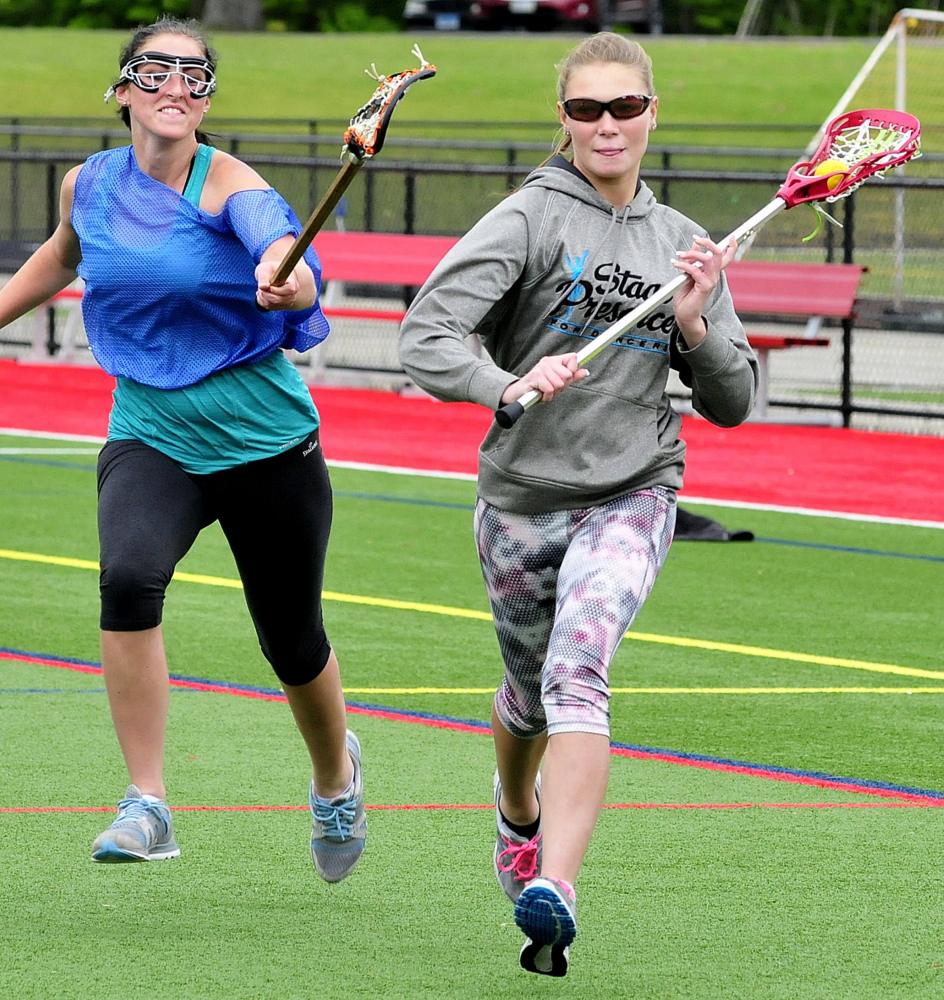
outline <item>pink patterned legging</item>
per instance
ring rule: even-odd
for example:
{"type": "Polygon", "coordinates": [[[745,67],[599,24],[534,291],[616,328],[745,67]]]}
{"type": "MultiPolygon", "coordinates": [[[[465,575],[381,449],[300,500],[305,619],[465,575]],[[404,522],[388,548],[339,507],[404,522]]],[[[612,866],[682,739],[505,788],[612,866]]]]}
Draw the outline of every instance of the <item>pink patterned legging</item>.
{"type": "Polygon", "coordinates": [[[590,508],[524,515],[505,512],[480,499],[475,508],[475,535],[506,674],[494,700],[499,719],[511,735],[528,740],[543,733],[582,732],[609,735],[609,666],[622,638],[650,592],[667,555],[675,523],[676,504],[674,491],[657,486],[590,508]]]}

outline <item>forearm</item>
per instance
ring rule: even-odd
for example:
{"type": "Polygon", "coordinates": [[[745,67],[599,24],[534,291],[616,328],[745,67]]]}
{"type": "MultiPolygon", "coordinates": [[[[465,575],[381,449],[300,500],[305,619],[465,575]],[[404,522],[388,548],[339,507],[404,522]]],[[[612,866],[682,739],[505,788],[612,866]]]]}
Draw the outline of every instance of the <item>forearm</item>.
{"type": "Polygon", "coordinates": [[[53,248],[51,241],[46,242],[26,262],[0,290],[0,327],[5,326],[41,305],[76,279],[77,275],[75,268],[63,263],[53,248]]]}
{"type": "Polygon", "coordinates": [[[298,284],[298,289],[289,311],[299,311],[311,308],[315,302],[317,293],[314,275],[306,261],[302,258],[290,274],[289,281],[294,277],[298,284]]]}
{"type": "Polygon", "coordinates": [[[678,325],[687,350],[693,350],[704,340],[707,335],[707,325],[700,314],[694,321],[683,322],[677,318],[678,325]]]}
{"type": "Polygon", "coordinates": [[[516,380],[516,376],[501,369],[489,359],[476,356],[468,347],[462,338],[442,330],[423,328],[408,317],[402,326],[399,347],[401,364],[415,383],[435,397],[444,401],[474,402],[494,409],[500,404],[503,391],[516,380]]]}
{"type": "Polygon", "coordinates": [[[269,283],[272,276],[295,241],[287,235],[273,244],[264,253],[256,270],[256,275],[259,285],[257,292],[257,300],[260,306],[267,309],[299,311],[311,308],[315,303],[317,292],[313,271],[302,256],[282,286],[274,286],[269,283]]]}

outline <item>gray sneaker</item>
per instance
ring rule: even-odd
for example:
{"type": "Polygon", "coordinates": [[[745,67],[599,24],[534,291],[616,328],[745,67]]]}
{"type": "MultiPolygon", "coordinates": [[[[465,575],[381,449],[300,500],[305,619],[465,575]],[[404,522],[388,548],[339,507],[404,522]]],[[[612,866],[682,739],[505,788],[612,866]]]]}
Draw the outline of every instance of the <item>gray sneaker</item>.
{"type": "Polygon", "coordinates": [[[353,791],[346,797],[338,797],[327,801],[317,796],[312,781],[309,798],[313,822],[311,841],[312,858],[319,875],[328,882],[338,882],[347,876],[356,865],[364,849],[367,835],[367,822],[364,803],[360,744],[354,733],[347,730],[346,745],[354,766],[353,791]]]}
{"type": "MultiPolygon", "coordinates": [[[[507,826],[499,808],[502,788],[497,770],[493,784],[497,833],[494,854],[494,866],[497,879],[506,895],[513,903],[517,901],[526,883],[539,875],[542,853],[542,835],[541,830],[530,840],[518,835],[507,826]]],[[[535,791],[540,804],[541,777],[539,772],[535,784],[535,791]]]]}
{"type": "Polygon", "coordinates": [[[170,809],[164,801],[150,794],[142,794],[136,785],[131,784],[127,789],[124,798],[119,802],[116,820],[93,842],[92,859],[97,862],[112,863],[165,860],[179,857],[180,850],[174,836],[170,809]]]}
{"type": "Polygon", "coordinates": [[[528,884],[521,893],[515,908],[515,922],[527,938],[519,956],[521,967],[527,971],[558,977],[567,975],[570,947],[576,936],[577,931],[575,898],[557,880],[539,877],[528,884]]]}

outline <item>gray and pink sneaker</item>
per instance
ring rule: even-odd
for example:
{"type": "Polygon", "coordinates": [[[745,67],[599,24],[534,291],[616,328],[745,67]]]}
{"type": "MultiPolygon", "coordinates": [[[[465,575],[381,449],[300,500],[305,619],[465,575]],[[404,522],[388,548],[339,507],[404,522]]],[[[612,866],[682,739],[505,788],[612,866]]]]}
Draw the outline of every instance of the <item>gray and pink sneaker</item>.
{"type": "Polygon", "coordinates": [[[570,885],[558,879],[538,877],[527,884],[518,899],[515,909],[515,922],[527,938],[520,955],[520,966],[527,971],[558,977],[567,975],[570,947],[577,934],[575,893],[570,885]]]}
{"type": "MultiPolygon", "coordinates": [[[[499,807],[502,788],[497,771],[493,782],[497,833],[494,855],[494,868],[499,883],[511,902],[516,903],[526,883],[536,877],[540,871],[542,848],[542,835],[540,829],[536,835],[529,839],[520,836],[507,826],[499,807]]],[[[539,772],[534,786],[540,804],[541,777],[539,772]]]]}

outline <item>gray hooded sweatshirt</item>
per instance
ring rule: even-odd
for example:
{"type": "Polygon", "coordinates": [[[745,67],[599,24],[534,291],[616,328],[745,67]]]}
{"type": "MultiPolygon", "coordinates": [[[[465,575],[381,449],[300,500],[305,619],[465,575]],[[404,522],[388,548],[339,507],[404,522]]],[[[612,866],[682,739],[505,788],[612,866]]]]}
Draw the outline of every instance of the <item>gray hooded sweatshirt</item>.
{"type": "MultiPolygon", "coordinates": [[[[680,273],[668,261],[706,232],[677,211],[659,204],[642,181],[634,201],[622,211],[613,208],[565,158],[558,156],[529,175],[522,187],[487,214],[448,252],[415,298],[400,328],[400,359],[409,376],[432,396],[445,401],[472,401],[496,410],[505,388],[546,356],[574,352],[680,273]],[[466,339],[477,332],[488,355],[480,356],[466,339]]],[[[659,485],[677,490],[682,486],[685,446],[678,436],[681,422],[665,392],[671,357],[692,389],[694,409],[712,422],[726,428],[743,422],[752,411],[758,368],[722,276],[704,311],[709,334],[695,349],[686,351],[669,301],[590,362],[587,377],[565,389],[549,403],[534,405],[509,430],[492,425],[479,450],[478,495],[503,510],[522,514],[597,506],[624,494],[659,485]]]]}

